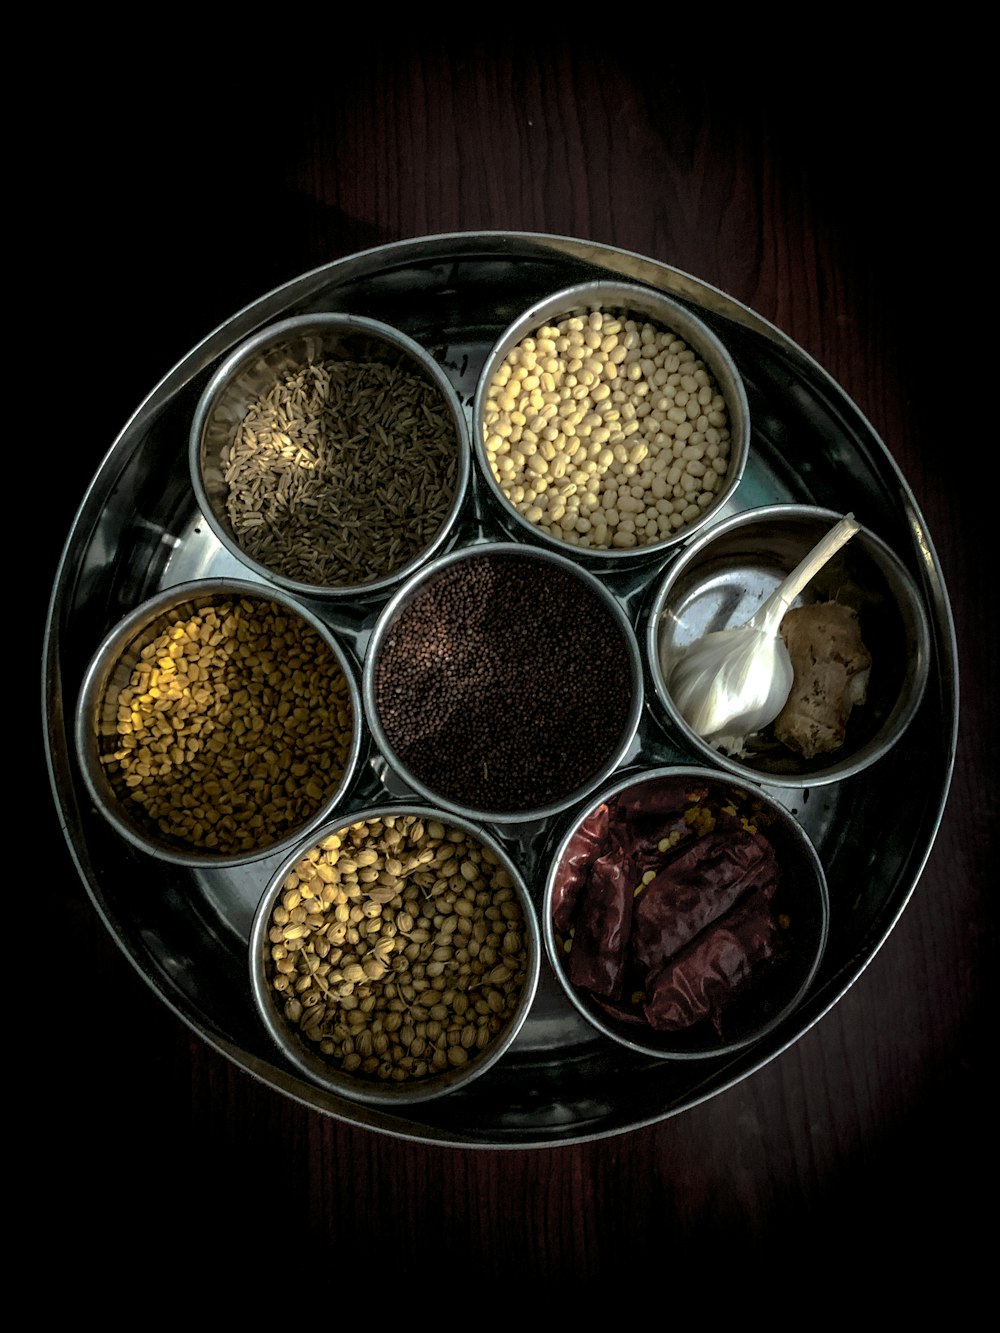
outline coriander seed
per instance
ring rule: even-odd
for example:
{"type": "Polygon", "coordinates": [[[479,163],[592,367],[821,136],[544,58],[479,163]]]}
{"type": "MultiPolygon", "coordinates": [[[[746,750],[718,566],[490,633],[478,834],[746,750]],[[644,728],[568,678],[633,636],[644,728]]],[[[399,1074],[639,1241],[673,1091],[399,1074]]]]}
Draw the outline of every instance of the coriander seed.
{"type": "Polygon", "coordinates": [[[435,1075],[482,1060],[518,1019],[538,970],[533,932],[510,872],[496,849],[468,830],[403,813],[363,815],[340,830],[336,842],[322,838],[287,869],[261,924],[266,932],[260,955],[265,984],[279,1013],[306,1047],[335,1069],[372,1083],[417,1085],[435,1075]],[[340,942],[338,912],[350,902],[342,880],[334,884],[332,901],[315,905],[297,928],[284,923],[290,886],[317,878],[320,865],[337,871],[343,862],[362,863],[381,871],[387,859],[399,859],[413,867],[405,878],[397,878],[392,896],[371,900],[376,885],[359,885],[360,927],[353,942],[340,942]],[[477,959],[454,948],[459,903],[463,903],[488,944],[487,957],[477,959]],[[449,876],[442,870],[454,861],[476,869],[473,879],[456,867],[449,876]],[[267,939],[276,930],[280,936],[281,958],[267,939]]]}

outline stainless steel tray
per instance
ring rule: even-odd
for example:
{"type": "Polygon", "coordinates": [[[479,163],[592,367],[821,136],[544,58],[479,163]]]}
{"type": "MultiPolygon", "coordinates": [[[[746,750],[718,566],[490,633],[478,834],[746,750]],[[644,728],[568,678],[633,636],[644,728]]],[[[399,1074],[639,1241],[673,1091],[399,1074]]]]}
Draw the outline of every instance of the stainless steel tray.
{"type": "MultiPolygon", "coordinates": [[[[44,720],[52,788],[72,855],[91,899],[116,942],[161,999],[203,1039],[266,1084],[316,1110],[376,1131],[436,1144],[493,1147],[549,1146],[613,1135],[669,1117],[731,1086],[786,1049],[838,1001],[885,941],[914,889],[937,831],[950,783],[957,727],[957,655],[950,611],[934,547],[909,489],[877,434],[849,398],[805,352],[749,309],[683,272],[631,253],[563,237],[504,233],[462,233],[402,242],[361,253],[303,275],[237,313],[189,353],[144,400],[105,456],[69,531],[50,602],[43,653],[44,720]],[[135,603],[188,578],[245,573],[221,550],[196,506],[187,473],[187,431],[200,392],[223,355],[262,324],[293,314],[324,309],[362,313],[394,324],[433,352],[470,412],[478,373],[498,335],[528,304],[563,285],[611,275],[649,284],[692,306],[726,343],[746,381],[752,421],[751,455],[742,485],[724,514],[790,500],[852,511],[902,559],[924,593],[932,634],[931,676],[920,711],[897,748],[863,776],[811,792],[765,788],[792,811],[813,840],[827,871],[832,905],[831,935],[817,984],[803,1007],[765,1041],[734,1057],[702,1062],[660,1062],[617,1049],[582,1024],[544,963],[538,998],[522,1033],[503,1061],[464,1092],[392,1114],[328,1096],[280,1065],[253,1008],[245,957],[250,921],[271,864],[233,871],[182,871],[147,858],[120,838],[90,805],[72,745],[72,713],[87,661],[104,633],[135,603]]],[[[518,859],[538,902],[549,853],[569,822],[567,818],[494,832],[518,859]]],[[[692,761],[661,723],[652,689],[628,769],[692,761]]],[[[313,604],[362,659],[378,606],[313,604]]],[[[509,539],[478,476],[457,540],[509,539]]],[[[643,636],[652,580],[610,567],[602,573],[643,636]]],[[[406,793],[372,747],[352,800],[354,808],[406,793]]]]}

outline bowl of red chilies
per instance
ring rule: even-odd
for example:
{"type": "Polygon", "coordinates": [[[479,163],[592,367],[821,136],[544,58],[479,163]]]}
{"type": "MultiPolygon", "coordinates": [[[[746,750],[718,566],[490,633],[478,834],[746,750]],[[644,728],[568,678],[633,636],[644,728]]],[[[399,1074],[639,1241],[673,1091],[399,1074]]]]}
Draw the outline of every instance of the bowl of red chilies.
{"type": "Polygon", "coordinates": [[[546,885],[542,924],[549,959],[571,1003],[599,1032],[641,1054],[685,1060],[725,1056],[769,1034],[800,1005],[816,978],[828,935],[829,903],[825,872],[810,839],[789,812],[759,789],[709,769],[678,767],[635,773],[604,789],[564,836],[556,852],[546,885]]]}

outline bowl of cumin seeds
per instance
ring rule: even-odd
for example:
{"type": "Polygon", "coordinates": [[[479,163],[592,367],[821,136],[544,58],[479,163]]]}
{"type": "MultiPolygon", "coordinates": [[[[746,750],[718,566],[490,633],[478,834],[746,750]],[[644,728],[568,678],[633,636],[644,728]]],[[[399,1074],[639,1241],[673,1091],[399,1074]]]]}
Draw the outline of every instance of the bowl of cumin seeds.
{"type": "Polygon", "coordinates": [[[221,545],[253,573],[295,594],[308,597],[376,597],[405,578],[446,543],[456,523],[468,483],[471,452],[467,423],[457,394],[441,367],[423,347],[393,327],[366,317],[336,312],[292,317],[267,326],[238,346],[216,370],[198,402],[190,432],[189,459],[193,489],[205,517],[221,545]]]}

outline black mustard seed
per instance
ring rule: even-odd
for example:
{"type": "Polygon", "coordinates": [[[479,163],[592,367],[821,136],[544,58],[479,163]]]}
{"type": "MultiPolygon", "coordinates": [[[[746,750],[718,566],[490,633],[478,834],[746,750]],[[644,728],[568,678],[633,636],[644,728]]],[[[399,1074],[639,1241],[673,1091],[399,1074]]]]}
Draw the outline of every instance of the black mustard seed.
{"type": "Polygon", "coordinates": [[[604,603],[579,577],[549,562],[526,555],[472,555],[446,567],[419,589],[387,631],[373,673],[374,704],[381,726],[397,758],[428,788],[455,802],[484,811],[519,812],[556,803],[583,787],[607,763],[622,740],[632,701],[630,658],[624,634],[604,603]]]}

